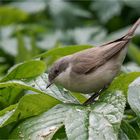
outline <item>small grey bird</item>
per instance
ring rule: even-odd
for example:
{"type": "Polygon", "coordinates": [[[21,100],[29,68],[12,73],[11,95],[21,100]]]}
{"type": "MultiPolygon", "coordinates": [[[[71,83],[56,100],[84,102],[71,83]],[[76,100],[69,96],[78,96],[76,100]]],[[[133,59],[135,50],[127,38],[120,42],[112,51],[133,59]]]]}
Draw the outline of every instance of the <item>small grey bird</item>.
{"type": "Polygon", "coordinates": [[[47,87],[48,87],[53,83],[57,83],[69,90],[76,92],[86,93],[90,93],[97,92],[112,82],[112,81],[116,76],[119,72],[121,68],[121,66],[123,62],[127,52],[127,45],[133,36],[134,33],[137,27],[139,26],[140,22],[140,17],[136,22],[131,28],[126,35],[125,35],[118,39],[102,45],[98,47],[95,47],[88,49],[63,57],[56,61],[52,67],[49,72],[48,78],[50,83],[49,83],[47,87]]]}

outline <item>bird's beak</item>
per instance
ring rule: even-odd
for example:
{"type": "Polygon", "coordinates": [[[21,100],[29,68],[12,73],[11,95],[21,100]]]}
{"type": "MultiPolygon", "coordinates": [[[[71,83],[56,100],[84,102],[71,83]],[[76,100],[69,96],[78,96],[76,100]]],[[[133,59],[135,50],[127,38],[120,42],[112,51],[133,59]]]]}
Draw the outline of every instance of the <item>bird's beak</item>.
{"type": "Polygon", "coordinates": [[[52,84],[53,83],[49,82],[48,83],[46,87],[46,89],[50,87],[52,84]]]}

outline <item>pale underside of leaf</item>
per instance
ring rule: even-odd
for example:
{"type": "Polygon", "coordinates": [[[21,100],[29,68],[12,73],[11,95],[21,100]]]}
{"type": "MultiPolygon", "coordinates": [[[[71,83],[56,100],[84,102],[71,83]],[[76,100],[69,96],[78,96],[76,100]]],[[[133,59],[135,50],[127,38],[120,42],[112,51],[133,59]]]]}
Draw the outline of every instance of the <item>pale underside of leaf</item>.
{"type": "Polygon", "coordinates": [[[140,77],[137,78],[137,79],[130,84],[128,92],[128,102],[131,107],[136,114],[140,117],[140,77]]]}
{"type": "Polygon", "coordinates": [[[29,82],[25,82],[18,80],[13,80],[5,82],[0,83],[0,88],[7,87],[13,87],[29,90],[39,93],[45,94],[49,94],[48,95],[53,97],[63,102],[68,103],[80,103],[68,92],[63,91],[65,90],[61,90],[56,86],[54,85],[49,88],[46,89],[47,82],[47,78],[48,78],[47,74],[44,74],[40,76],[36,78],[36,79],[29,82]]]}
{"type": "Polygon", "coordinates": [[[125,99],[121,94],[121,92],[117,91],[113,96],[112,94],[108,95],[104,95],[105,100],[102,98],[101,102],[100,100],[96,103],[89,109],[90,108],[85,109],[87,110],[78,108],[75,107],[74,111],[67,113],[68,118],[67,116],[65,127],[66,127],[66,132],[69,140],[79,140],[83,139],[96,140],[100,139],[101,140],[117,140],[118,132],[123,114],[125,105],[125,99]]]}
{"type": "Polygon", "coordinates": [[[30,119],[20,124],[17,128],[13,133],[11,137],[12,138],[19,138],[21,133],[24,139],[26,139],[30,138],[31,139],[35,139],[36,137],[39,139],[44,140],[45,138],[46,137],[42,138],[42,134],[43,135],[47,136],[47,139],[52,139],[54,134],[56,133],[56,131],[64,125],[67,136],[69,140],[117,140],[118,136],[118,132],[120,127],[120,124],[122,119],[125,106],[125,98],[120,91],[116,91],[115,93],[106,94],[98,101],[94,104],[89,106],[86,106],[70,104],[57,105],[52,109],[47,112],[42,114],[39,116],[30,119]],[[52,130],[51,132],[48,130],[52,130]]]}
{"type": "Polygon", "coordinates": [[[8,124],[15,122],[17,122],[25,118],[38,115],[45,111],[49,110],[51,108],[61,102],[57,100],[56,99],[49,96],[45,94],[28,94],[21,98],[21,100],[16,104],[10,106],[1,111],[0,112],[0,127],[2,127],[8,124]]]}
{"type": "Polygon", "coordinates": [[[65,119],[65,113],[67,112],[68,108],[63,105],[57,105],[49,111],[44,113],[39,116],[32,118],[24,122],[12,133],[11,138],[17,138],[17,136],[22,139],[26,139],[26,140],[30,139],[35,140],[41,139],[39,140],[50,139],[51,139],[57,130],[62,127],[64,119],[65,119]]]}

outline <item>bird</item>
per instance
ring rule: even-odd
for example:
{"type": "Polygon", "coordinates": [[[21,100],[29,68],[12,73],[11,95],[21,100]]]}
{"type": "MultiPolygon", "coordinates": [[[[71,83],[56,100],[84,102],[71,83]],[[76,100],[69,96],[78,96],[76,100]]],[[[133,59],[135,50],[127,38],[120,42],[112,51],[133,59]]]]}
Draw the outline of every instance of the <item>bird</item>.
{"type": "Polygon", "coordinates": [[[76,92],[86,94],[94,93],[98,92],[102,89],[107,85],[109,85],[118,74],[120,72],[122,64],[126,56],[128,48],[128,44],[132,38],[134,34],[135,30],[136,30],[140,23],[140,18],[139,18],[128,31],[125,35],[115,40],[96,47],[94,47],[80,51],[70,55],[65,56],[57,60],[56,60],[50,69],[48,73],[48,78],[49,82],[47,86],[47,88],[54,83],[60,85],[66,89],[71,90],[69,91],[76,92]]]}

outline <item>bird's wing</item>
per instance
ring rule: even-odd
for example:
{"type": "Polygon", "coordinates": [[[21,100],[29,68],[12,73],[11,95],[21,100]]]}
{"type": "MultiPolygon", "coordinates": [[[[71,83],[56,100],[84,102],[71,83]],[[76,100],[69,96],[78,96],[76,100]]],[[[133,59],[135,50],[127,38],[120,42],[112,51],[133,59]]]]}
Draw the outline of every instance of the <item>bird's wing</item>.
{"type": "Polygon", "coordinates": [[[130,29],[127,34],[122,37],[118,39],[102,45],[101,47],[97,47],[89,50],[80,52],[73,55],[71,63],[72,63],[72,70],[77,73],[82,74],[86,74],[92,71],[105,63],[115,55],[122,50],[131,39],[136,29],[140,24],[140,18],[139,18],[130,29]]]}
{"type": "Polygon", "coordinates": [[[106,45],[106,46],[101,47],[97,47],[83,51],[79,53],[77,53],[73,55],[71,63],[72,63],[72,70],[77,73],[82,74],[87,74],[96,69],[100,66],[104,64],[121,50],[128,42],[128,40],[122,40],[124,41],[111,42],[111,43],[106,45]]]}

